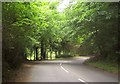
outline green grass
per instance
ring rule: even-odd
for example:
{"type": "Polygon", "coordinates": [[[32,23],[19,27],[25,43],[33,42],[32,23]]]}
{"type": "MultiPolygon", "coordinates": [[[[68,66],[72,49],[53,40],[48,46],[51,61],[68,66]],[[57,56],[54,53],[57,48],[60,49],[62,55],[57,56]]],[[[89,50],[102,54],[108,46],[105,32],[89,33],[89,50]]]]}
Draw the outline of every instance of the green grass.
{"type": "Polygon", "coordinates": [[[102,69],[109,72],[116,73],[117,75],[118,71],[118,64],[116,63],[107,62],[103,61],[98,61],[94,62],[92,61],[88,61],[84,63],[94,67],[102,69]]]}

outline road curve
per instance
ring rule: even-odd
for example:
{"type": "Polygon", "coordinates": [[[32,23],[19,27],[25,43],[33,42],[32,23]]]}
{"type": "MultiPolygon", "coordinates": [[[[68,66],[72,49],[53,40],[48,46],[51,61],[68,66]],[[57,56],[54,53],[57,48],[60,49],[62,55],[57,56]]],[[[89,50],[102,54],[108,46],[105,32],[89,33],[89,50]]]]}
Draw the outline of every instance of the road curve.
{"type": "MultiPolygon", "coordinates": [[[[84,84],[88,84],[88,82],[118,82],[118,76],[101,70],[87,66],[81,63],[83,62],[83,61],[87,59],[88,58],[77,58],[75,59],[58,60],[56,61],[38,61],[25,64],[27,68],[29,68],[26,74],[27,74],[27,80],[22,81],[23,82],[82,82],[84,84]]],[[[21,82],[20,80],[16,80],[19,82],[21,82]]]]}

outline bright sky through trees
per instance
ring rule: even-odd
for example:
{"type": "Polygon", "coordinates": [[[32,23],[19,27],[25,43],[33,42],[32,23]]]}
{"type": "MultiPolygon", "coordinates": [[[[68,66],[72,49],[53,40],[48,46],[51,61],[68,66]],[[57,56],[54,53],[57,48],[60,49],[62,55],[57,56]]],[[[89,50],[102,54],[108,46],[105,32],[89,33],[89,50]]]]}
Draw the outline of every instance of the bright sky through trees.
{"type": "Polygon", "coordinates": [[[59,6],[57,8],[59,12],[62,12],[68,5],[70,1],[71,0],[65,0],[62,2],[60,2],[59,6]]]}

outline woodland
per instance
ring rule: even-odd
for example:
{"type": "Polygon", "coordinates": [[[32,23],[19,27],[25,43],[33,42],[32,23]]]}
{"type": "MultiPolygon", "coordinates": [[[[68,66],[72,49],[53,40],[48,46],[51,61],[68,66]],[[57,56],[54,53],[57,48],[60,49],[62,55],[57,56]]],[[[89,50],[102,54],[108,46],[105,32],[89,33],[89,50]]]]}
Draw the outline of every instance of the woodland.
{"type": "Polygon", "coordinates": [[[100,60],[113,63],[117,63],[118,62],[119,50],[118,31],[119,33],[118,25],[119,27],[118,21],[119,15],[119,3],[113,2],[81,2],[77,1],[76,3],[73,1],[69,2],[69,4],[62,12],[57,10],[57,8],[60,3],[61,2],[44,2],[40,1],[42,2],[3,2],[2,5],[2,28],[3,26],[2,33],[2,49],[3,71],[3,77],[5,77],[9,73],[8,69],[13,70],[19,68],[21,64],[25,62],[26,61],[32,61],[51,60],[63,57],[62,58],[78,56],[95,56],[90,60],[94,61],[98,61],[100,60]]]}

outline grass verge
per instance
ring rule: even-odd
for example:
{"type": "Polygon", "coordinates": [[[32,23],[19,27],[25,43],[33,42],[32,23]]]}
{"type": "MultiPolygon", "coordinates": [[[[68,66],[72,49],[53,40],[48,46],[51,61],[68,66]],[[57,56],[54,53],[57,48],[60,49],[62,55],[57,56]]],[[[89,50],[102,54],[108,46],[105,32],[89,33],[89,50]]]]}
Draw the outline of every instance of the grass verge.
{"type": "Polygon", "coordinates": [[[104,61],[87,61],[84,63],[90,66],[91,66],[102,69],[103,70],[117,74],[118,74],[118,64],[117,63],[113,63],[104,61]]]}

